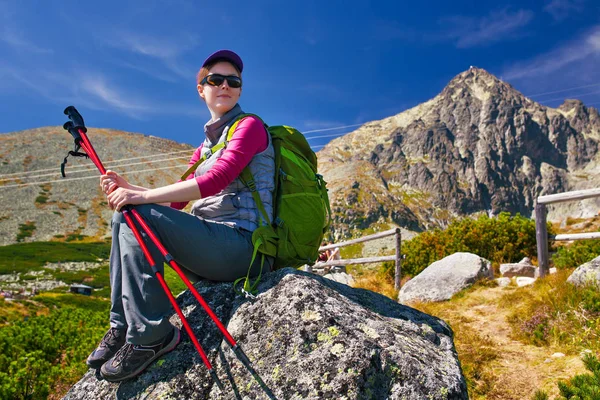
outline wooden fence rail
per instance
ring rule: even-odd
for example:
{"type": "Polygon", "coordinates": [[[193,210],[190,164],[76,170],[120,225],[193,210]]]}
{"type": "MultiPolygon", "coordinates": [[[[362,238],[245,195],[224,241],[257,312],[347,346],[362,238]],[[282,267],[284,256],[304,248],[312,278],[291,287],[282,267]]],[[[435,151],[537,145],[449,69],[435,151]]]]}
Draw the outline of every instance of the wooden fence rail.
{"type": "MultiPolygon", "coordinates": [[[[401,253],[401,233],[400,228],[396,228],[382,232],[347,241],[320,247],[319,252],[323,251],[355,244],[378,239],[390,236],[395,235],[395,255],[347,259],[333,260],[325,262],[318,262],[313,266],[318,268],[329,266],[340,266],[352,264],[357,264],[372,263],[390,261],[395,261],[395,286],[396,290],[400,290],[401,266],[401,262],[402,258],[401,253]]],[[[312,271],[312,267],[310,265],[308,270],[312,271]]]]}
{"type": "Polygon", "coordinates": [[[600,238],[600,232],[585,233],[565,234],[555,235],[549,238],[547,230],[547,219],[546,221],[547,209],[545,205],[560,202],[581,200],[596,197],[600,197],[600,188],[595,189],[581,190],[542,196],[538,196],[535,207],[536,235],[539,273],[542,277],[548,274],[549,266],[549,260],[548,245],[549,239],[557,241],[561,241],[578,240],[600,238]]]}

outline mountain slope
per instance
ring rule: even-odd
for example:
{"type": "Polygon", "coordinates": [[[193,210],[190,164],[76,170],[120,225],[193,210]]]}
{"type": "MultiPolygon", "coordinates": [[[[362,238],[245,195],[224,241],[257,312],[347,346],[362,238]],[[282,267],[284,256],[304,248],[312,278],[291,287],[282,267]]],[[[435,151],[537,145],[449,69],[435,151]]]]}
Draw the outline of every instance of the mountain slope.
{"type": "MultiPolygon", "coordinates": [[[[61,178],[60,165],[67,154],[74,146],[72,136],[60,127],[47,127],[0,135],[0,246],[21,241],[61,240],[85,236],[99,240],[109,234],[109,224],[112,212],[106,205],[104,196],[99,187],[99,173],[91,161],[81,158],[69,157],[66,167],[66,179],[61,178]]],[[[106,168],[120,172],[134,184],[149,186],[162,185],[176,181],[179,174],[184,172],[193,150],[191,146],[155,137],[107,129],[89,128],[88,137],[106,168]]]]}
{"type": "Polygon", "coordinates": [[[512,87],[482,69],[472,68],[453,78],[439,95],[429,101],[395,116],[368,123],[348,135],[333,140],[319,152],[320,169],[329,184],[331,204],[336,212],[337,235],[349,234],[353,229],[363,229],[377,222],[393,223],[416,231],[437,226],[443,226],[454,216],[483,212],[494,214],[505,211],[531,216],[536,196],[598,184],[591,173],[597,164],[596,158],[600,136],[600,117],[596,109],[585,107],[580,101],[568,101],[557,109],[545,107],[527,98],[512,87]],[[351,208],[352,212],[348,215],[345,210],[351,208]]]}

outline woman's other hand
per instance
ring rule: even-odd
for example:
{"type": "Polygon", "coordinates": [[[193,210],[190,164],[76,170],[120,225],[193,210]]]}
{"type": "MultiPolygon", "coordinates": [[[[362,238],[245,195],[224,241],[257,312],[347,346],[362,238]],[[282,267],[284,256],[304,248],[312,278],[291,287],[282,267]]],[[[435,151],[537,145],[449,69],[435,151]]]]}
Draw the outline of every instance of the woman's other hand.
{"type": "Polygon", "coordinates": [[[118,187],[106,196],[109,204],[110,208],[116,211],[120,211],[123,206],[127,205],[131,205],[142,204],[146,203],[144,195],[146,192],[123,188],[122,187],[118,187]]]}
{"type": "Polygon", "coordinates": [[[105,174],[100,176],[100,185],[101,189],[105,194],[109,194],[119,187],[127,189],[133,189],[133,186],[130,184],[122,177],[117,173],[108,169],[105,174]]]}

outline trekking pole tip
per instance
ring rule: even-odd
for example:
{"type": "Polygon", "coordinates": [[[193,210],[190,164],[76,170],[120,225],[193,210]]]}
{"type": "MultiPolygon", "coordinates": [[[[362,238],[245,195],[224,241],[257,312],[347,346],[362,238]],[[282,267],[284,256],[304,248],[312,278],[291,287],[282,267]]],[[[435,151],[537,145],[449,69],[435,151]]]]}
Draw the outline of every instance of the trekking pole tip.
{"type": "Polygon", "coordinates": [[[216,373],[213,369],[210,369],[209,372],[213,380],[221,391],[222,392],[224,392],[224,388],[216,373]]]}

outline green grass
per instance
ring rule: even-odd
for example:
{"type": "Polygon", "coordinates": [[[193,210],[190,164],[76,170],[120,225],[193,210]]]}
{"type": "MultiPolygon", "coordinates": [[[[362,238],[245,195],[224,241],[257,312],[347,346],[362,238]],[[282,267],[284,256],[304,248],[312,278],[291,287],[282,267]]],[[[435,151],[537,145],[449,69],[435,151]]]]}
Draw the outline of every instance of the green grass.
{"type": "Polygon", "coordinates": [[[106,242],[86,243],[41,242],[33,242],[29,243],[19,243],[0,247],[0,274],[8,274],[14,271],[19,272],[25,272],[41,270],[44,265],[49,262],[72,262],[95,261],[99,258],[107,259],[110,253],[110,243],[106,242]]]}
{"type": "Polygon", "coordinates": [[[106,312],[106,317],[108,322],[108,311],[110,304],[109,299],[92,296],[87,296],[78,294],[64,293],[42,293],[34,297],[35,301],[49,308],[61,308],[69,306],[88,310],[106,312]]]}
{"type": "Polygon", "coordinates": [[[97,268],[80,271],[48,271],[53,275],[56,280],[62,281],[68,284],[81,283],[96,288],[101,288],[110,286],[109,271],[107,266],[97,268]]]}

